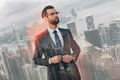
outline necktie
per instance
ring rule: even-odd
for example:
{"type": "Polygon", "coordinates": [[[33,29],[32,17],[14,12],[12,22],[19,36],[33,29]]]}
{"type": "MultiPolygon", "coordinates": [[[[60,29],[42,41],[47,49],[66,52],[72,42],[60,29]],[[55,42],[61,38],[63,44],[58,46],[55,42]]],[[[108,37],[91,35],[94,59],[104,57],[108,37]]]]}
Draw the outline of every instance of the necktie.
{"type": "Polygon", "coordinates": [[[56,46],[58,47],[62,47],[61,42],[58,35],[56,30],[52,33],[54,33],[55,37],[56,46]]]}
{"type": "MultiPolygon", "coordinates": [[[[56,46],[56,47],[61,49],[58,49],[59,50],[55,53],[61,55],[62,54],[62,50],[61,52],[62,47],[61,42],[57,33],[57,31],[55,31],[53,32],[55,36],[56,46]]],[[[59,62],[59,66],[60,70],[65,70],[64,66],[62,62],[59,62]]]]}

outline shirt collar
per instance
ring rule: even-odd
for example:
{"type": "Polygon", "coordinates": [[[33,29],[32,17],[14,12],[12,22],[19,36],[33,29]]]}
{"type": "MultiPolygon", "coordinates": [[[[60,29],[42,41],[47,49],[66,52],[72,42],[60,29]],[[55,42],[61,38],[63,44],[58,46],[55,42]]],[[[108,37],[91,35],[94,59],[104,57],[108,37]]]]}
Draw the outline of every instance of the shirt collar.
{"type": "MultiPolygon", "coordinates": [[[[48,26],[47,29],[50,34],[52,34],[54,30],[49,28],[48,26]]],[[[55,30],[58,32],[59,32],[58,26],[55,30]]]]}

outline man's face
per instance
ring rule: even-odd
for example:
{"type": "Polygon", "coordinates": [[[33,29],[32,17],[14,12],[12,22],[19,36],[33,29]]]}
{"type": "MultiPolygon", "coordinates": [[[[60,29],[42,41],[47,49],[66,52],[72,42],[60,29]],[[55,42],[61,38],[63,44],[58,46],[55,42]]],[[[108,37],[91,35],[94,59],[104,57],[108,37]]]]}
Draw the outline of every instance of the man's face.
{"type": "Polygon", "coordinates": [[[48,9],[47,12],[47,19],[46,19],[49,23],[53,25],[57,25],[59,23],[59,19],[58,15],[59,11],[58,13],[55,9],[48,9]]]}

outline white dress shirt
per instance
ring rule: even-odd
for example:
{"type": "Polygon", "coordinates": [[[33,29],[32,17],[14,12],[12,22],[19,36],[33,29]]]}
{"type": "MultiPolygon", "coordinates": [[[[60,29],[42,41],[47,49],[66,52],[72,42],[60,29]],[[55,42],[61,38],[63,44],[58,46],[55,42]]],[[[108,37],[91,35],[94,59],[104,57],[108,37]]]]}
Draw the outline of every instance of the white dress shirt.
{"type": "MultiPolygon", "coordinates": [[[[50,36],[56,46],[55,36],[54,32],[53,34],[54,30],[49,28],[47,26],[48,33],[49,31],[50,36]]],[[[55,30],[56,30],[58,35],[61,42],[62,48],[64,44],[62,35],[58,28],[58,26],[55,30]]]]}
{"type": "MultiPolygon", "coordinates": [[[[49,32],[50,36],[56,46],[55,35],[53,32],[55,31],[52,29],[51,30],[48,26],[47,28],[48,32],[49,32]]],[[[62,35],[58,28],[58,26],[55,30],[56,30],[58,35],[61,42],[62,48],[64,44],[62,35]]],[[[49,57],[49,64],[51,64],[50,59],[49,57]]]]}

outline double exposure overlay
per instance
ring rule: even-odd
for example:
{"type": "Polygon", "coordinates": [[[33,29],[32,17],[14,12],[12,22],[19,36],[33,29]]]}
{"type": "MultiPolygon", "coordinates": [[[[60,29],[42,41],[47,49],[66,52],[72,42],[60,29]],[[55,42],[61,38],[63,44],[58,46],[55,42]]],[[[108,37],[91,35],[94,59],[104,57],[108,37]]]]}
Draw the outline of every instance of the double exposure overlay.
{"type": "Polygon", "coordinates": [[[29,0],[1,0],[0,5],[0,60],[0,80],[47,80],[47,68],[48,67],[35,65],[33,61],[33,57],[35,50],[35,45],[36,41],[44,35],[46,31],[46,25],[41,17],[41,10],[47,5],[52,5],[60,12],[59,15],[60,20],[59,27],[67,29],[71,29],[70,30],[75,40],[78,44],[81,49],[81,52],[78,59],[76,63],[82,78],[81,80],[120,80],[120,5],[120,1],[118,0],[63,0],[29,0]]]}

